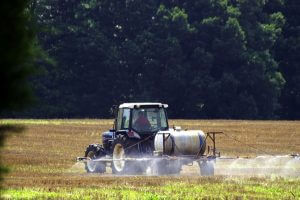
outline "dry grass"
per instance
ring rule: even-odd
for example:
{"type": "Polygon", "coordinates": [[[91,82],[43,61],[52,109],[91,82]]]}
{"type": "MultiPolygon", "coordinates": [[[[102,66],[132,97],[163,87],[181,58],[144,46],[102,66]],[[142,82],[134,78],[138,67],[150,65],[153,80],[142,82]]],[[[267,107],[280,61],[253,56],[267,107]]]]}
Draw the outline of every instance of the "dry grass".
{"type": "MultiPolygon", "coordinates": [[[[2,162],[11,168],[11,172],[5,176],[3,186],[6,188],[13,188],[34,187],[52,189],[59,187],[67,188],[90,187],[88,188],[121,185],[133,187],[150,186],[158,186],[173,182],[181,182],[195,184],[201,184],[222,183],[226,178],[220,176],[213,178],[206,178],[185,176],[173,177],[137,177],[133,176],[129,177],[122,177],[90,175],[86,174],[82,169],[77,169],[75,163],[76,156],[82,156],[87,145],[91,143],[100,143],[100,137],[102,132],[112,127],[112,120],[1,120],[0,124],[17,124],[25,126],[25,131],[21,134],[13,134],[7,139],[5,148],[1,150],[2,162]]],[[[209,131],[222,131],[235,138],[256,148],[261,149],[271,154],[288,154],[294,152],[300,152],[300,122],[296,121],[254,121],[210,120],[171,120],[170,125],[178,125],[185,129],[201,129],[206,132],[209,131]]],[[[219,135],[217,145],[223,155],[234,156],[255,156],[263,153],[248,147],[229,138],[224,135],[219,135]]]]}

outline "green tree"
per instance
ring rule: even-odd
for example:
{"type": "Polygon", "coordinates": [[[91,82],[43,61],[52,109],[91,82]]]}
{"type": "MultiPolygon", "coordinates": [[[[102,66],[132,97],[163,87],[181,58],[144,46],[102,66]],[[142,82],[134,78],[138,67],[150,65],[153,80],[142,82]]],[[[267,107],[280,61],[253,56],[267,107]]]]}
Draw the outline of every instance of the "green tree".
{"type": "Polygon", "coordinates": [[[278,10],[279,0],[264,1],[236,0],[171,1],[152,1],[88,0],[72,1],[66,0],[36,0],[35,15],[39,24],[45,31],[39,34],[40,43],[56,61],[58,67],[54,68],[46,66],[47,76],[35,79],[36,90],[41,98],[41,104],[34,110],[29,112],[32,116],[49,117],[109,117],[109,107],[113,104],[118,104],[125,101],[162,101],[170,103],[170,117],[209,118],[274,118],[278,106],[278,99],[284,80],[278,70],[278,64],[274,58],[274,45],[281,35],[281,30],[284,23],[284,16],[278,10]]]}
{"type": "Polygon", "coordinates": [[[280,69],[286,81],[286,84],[282,92],[282,97],[281,95],[280,102],[282,107],[280,111],[281,118],[286,119],[300,119],[300,56],[300,12],[299,14],[300,5],[299,1],[293,0],[286,0],[283,8],[281,8],[286,20],[285,26],[283,28],[283,34],[282,38],[278,42],[276,48],[276,57],[279,61],[280,69]]]}
{"type": "Polygon", "coordinates": [[[189,59],[191,63],[190,66],[197,66],[197,69],[193,70],[191,74],[196,75],[189,78],[192,83],[192,91],[196,91],[192,100],[187,102],[195,102],[191,108],[201,108],[198,113],[198,116],[213,118],[270,118],[275,117],[274,112],[278,106],[278,99],[284,80],[278,71],[278,67],[273,54],[272,49],[281,32],[282,23],[275,23],[275,18],[279,20],[283,18],[282,13],[268,13],[264,12],[265,1],[236,1],[216,0],[214,1],[188,2],[182,3],[190,19],[191,25],[195,27],[197,31],[196,38],[192,43],[198,45],[193,48],[195,55],[191,57],[196,59],[189,59]]]}
{"type": "Polygon", "coordinates": [[[37,115],[47,113],[47,117],[107,117],[109,113],[109,107],[113,104],[117,104],[123,101],[129,101],[135,99],[137,88],[137,83],[142,62],[140,51],[135,41],[141,31],[145,30],[147,26],[147,20],[151,22],[152,6],[153,2],[145,3],[141,1],[128,2],[118,1],[94,1],[40,1],[35,12],[39,24],[45,31],[39,35],[42,45],[47,51],[56,61],[58,68],[46,67],[48,72],[47,77],[41,77],[36,81],[42,84],[37,89],[41,97],[41,105],[31,112],[37,115]]]}
{"type": "MultiPolygon", "coordinates": [[[[38,49],[36,45],[36,40],[33,25],[31,22],[30,13],[28,8],[29,4],[29,0],[3,0],[0,4],[0,25],[1,29],[0,34],[0,89],[2,93],[0,101],[0,113],[3,113],[4,111],[21,109],[33,102],[32,90],[28,81],[29,76],[33,73],[35,68],[34,65],[38,49]]],[[[18,132],[22,129],[18,127],[0,125],[0,146],[2,146],[7,133],[14,132],[18,132]]],[[[1,165],[0,176],[1,176],[4,170],[1,165]]]]}

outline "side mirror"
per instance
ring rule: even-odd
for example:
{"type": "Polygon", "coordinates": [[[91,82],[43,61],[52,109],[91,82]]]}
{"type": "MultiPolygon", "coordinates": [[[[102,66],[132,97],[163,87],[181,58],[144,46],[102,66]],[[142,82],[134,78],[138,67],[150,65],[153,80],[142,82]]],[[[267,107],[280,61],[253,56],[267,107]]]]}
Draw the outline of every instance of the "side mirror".
{"type": "Polygon", "coordinates": [[[118,106],[117,105],[113,105],[110,109],[110,113],[115,119],[117,116],[118,110],[118,106]]]}

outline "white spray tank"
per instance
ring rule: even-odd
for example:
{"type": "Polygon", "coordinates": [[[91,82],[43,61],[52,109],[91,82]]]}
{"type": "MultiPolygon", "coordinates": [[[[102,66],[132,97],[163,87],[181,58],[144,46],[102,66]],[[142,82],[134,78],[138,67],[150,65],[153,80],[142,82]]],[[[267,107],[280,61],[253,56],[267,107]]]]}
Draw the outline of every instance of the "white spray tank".
{"type": "Polygon", "coordinates": [[[205,151],[206,147],[205,134],[200,130],[193,130],[183,131],[180,129],[170,129],[167,131],[161,131],[156,134],[154,141],[154,147],[156,152],[163,152],[168,155],[178,156],[183,155],[203,155],[205,151]],[[163,137],[165,137],[165,142],[163,142],[163,137]],[[163,143],[165,143],[165,148],[163,147],[163,143]]]}

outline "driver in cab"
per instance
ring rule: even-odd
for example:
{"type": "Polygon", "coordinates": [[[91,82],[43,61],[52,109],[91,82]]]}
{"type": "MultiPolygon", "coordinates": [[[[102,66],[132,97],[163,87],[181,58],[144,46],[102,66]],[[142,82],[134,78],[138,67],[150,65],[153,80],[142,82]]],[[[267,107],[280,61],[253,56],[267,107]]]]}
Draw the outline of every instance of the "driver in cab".
{"type": "Polygon", "coordinates": [[[139,112],[138,110],[138,115],[136,120],[135,120],[133,124],[133,128],[140,130],[145,130],[150,129],[151,125],[147,117],[146,116],[146,112],[142,110],[140,110],[139,112]]]}

